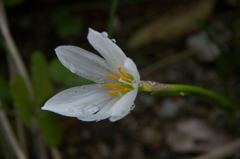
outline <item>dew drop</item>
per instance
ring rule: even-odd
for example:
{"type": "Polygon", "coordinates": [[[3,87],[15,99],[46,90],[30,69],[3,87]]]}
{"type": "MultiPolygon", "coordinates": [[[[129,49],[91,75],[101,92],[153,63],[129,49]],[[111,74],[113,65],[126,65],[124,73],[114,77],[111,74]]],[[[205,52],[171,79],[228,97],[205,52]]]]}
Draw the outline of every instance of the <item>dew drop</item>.
{"type": "Polygon", "coordinates": [[[112,42],[116,43],[116,40],[115,39],[111,39],[112,41],[112,42]]]}
{"type": "Polygon", "coordinates": [[[135,90],[137,88],[137,84],[135,82],[133,85],[132,83],[132,86],[135,90]]]}
{"type": "Polygon", "coordinates": [[[70,64],[69,68],[72,73],[75,73],[76,71],[76,67],[72,64],[70,64]]]}
{"type": "Polygon", "coordinates": [[[74,93],[77,94],[80,92],[77,90],[75,90],[74,93]]]}
{"type": "Polygon", "coordinates": [[[102,84],[104,83],[104,80],[102,79],[101,78],[99,82],[102,84]]]}
{"type": "Polygon", "coordinates": [[[126,112],[127,111],[122,111],[121,113],[123,116],[126,112]]]}
{"type": "Polygon", "coordinates": [[[141,81],[138,85],[138,87],[141,87],[142,85],[141,81]]]}
{"type": "Polygon", "coordinates": [[[93,114],[97,112],[98,110],[99,112],[99,108],[94,104],[87,104],[83,107],[82,112],[88,114],[93,114]]]}
{"type": "Polygon", "coordinates": [[[149,81],[148,83],[152,86],[153,86],[157,83],[154,81],[149,81]]]}
{"type": "Polygon", "coordinates": [[[135,107],[135,104],[132,105],[130,110],[132,111],[135,107]]]}
{"type": "Polygon", "coordinates": [[[81,89],[84,90],[87,88],[85,86],[81,86],[81,89]]]}
{"type": "Polygon", "coordinates": [[[108,37],[108,33],[107,32],[103,32],[101,33],[103,37],[108,37]]]}

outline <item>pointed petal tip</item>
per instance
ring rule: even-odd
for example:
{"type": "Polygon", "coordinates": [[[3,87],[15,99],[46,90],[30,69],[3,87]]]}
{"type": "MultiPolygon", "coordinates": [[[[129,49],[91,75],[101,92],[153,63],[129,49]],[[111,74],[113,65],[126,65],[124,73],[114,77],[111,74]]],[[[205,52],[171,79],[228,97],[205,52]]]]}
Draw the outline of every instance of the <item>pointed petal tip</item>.
{"type": "Polygon", "coordinates": [[[41,110],[50,110],[48,104],[47,106],[47,101],[41,108],[41,110]]]}
{"type": "Polygon", "coordinates": [[[90,28],[87,29],[90,31],[96,31],[94,29],[90,28]]]}
{"type": "Polygon", "coordinates": [[[99,32],[91,28],[88,28],[88,32],[89,30],[87,37],[88,41],[90,37],[91,39],[91,36],[97,36],[95,35],[99,36],[101,34],[99,32]]]}
{"type": "Polygon", "coordinates": [[[60,49],[65,46],[67,45],[61,45],[59,46],[58,46],[54,49],[55,51],[60,49]]]}
{"type": "Polygon", "coordinates": [[[64,46],[59,46],[54,49],[54,50],[57,55],[62,54],[64,49],[63,50],[64,46]]]}
{"type": "Polygon", "coordinates": [[[43,106],[42,108],[41,106],[41,110],[49,110],[45,107],[47,106],[43,106]]]}
{"type": "Polygon", "coordinates": [[[62,52],[62,51],[67,49],[68,48],[73,46],[70,45],[61,45],[59,46],[54,49],[56,53],[62,52]]]}

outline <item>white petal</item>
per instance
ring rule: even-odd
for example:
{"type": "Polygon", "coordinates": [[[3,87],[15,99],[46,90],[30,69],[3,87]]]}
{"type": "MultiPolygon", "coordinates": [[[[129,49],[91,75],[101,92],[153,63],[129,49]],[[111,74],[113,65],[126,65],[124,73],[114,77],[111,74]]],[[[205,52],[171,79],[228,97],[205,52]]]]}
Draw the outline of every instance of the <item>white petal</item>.
{"type": "Polygon", "coordinates": [[[109,110],[117,101],[118,99],[119,101],[119,98],[115,98],[113,99],[106,104],[100,111],[94,114],[87,115],[83,114],[83,115],[76,117],[80,120],[85,121],[98,121],[109,118],[111,115],[111,114],[109,110]]]}
{"type": "Polygon", "coordinates": [[[111,95],[108,94],[106,89],[102,88],[100,84],[93,84],[91,85],[87,85],[78,87],[74,87],[63,91],[57,94],[47,101],[43,107],[42,108],[43,110],[47,110],[63,115],[72,117],[76,117],[81,115],[84,114],[93,114],[97,112],[103,108],[107,103],[112,100],[115,96],[111,95]]]}
{"type": "Polygon", "coordinates": [[[111,109],[111,114],[110,121],[112,121],[113,122],[118,120],[124,117],[128,114],[129,114],[134,103],[133,103],[135,99],[137,94],[137,90],[134,90],[127,93],[127,94],[123,96],[120,100],[119,99],[111,109]]]}
{"type": "Polygon", "coordinates": [[[89,27],[88,39],[90,44],[101,54],[112,67],[115,67],[115,69],[122,66],[124,61],[126,58],[126,56],[120,48],[111,40],[107,37],[107,33],[106,32],[102,33],[100,33],[90,28],[89,27]]]}
{"type": "Polygon", "coordinates": [[[137,84],[137,87],[140,82],[140,76],[137,68],[136,65],[132,60],[133,59],[127,58],[126,59],[124,62],[124,67],[123,67],[127,72],[133,76],[134,76],[134,78],[136,81],[136,86],[137,84]]]}
{"type": "Polygon", "coordinates": [[[106,77],[105,75],[108,74],[114,74],[110,67],[107,64],[105,60],[94,54],[78,47],[74,46],[60,46],[55,49],[55,50],[58,57],[62,64],[72,72],[80,76],[97,83],[108,83],[114,81],[111,79],[106,77]]]}
{"type": "Polygon", "coordinates": [[[80,120],[85,121],[98,121],[109,118],[110,116],[110,114],[108,113],[104,114],[100,114],[86,115],[83,114],[83,115],[76,117],[80,120]]]}

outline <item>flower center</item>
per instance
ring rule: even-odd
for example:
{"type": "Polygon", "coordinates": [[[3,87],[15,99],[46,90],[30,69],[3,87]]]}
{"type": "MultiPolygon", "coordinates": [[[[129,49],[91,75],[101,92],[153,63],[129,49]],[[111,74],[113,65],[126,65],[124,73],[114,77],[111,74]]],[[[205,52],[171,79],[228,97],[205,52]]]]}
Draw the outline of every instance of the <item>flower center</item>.
{"type": "Polygon", "coordinates": [[[123,68],[119,67],[118,70],[121,75],[120,77],[115,76],[106,74],[106,77],[111,78],[118,81],[119,82],[121,83],[119,84],[108,84],[102,85],[103,88],[107,87],[109,88],[113,88],[113,90],[109,91],[108,90],[108,94],[113,94],[123,92],[129,91],[133,89],[132,84],[133,86],[133,77],[125,73],[121,70],[123,68]]]}

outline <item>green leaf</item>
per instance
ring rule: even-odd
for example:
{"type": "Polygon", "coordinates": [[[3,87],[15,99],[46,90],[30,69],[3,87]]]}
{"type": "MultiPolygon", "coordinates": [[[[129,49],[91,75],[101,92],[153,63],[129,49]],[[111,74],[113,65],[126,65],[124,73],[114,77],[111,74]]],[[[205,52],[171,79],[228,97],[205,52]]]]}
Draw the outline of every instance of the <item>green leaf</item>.
{"type": "Polygon", "coordinates": [[[50,76],[54,82],[58,83],[59,84],[66,84],[69,78],[72,78],[73,74],[60,63],[58,59],[55,59],[51,61],[50,66],[50,76]]]}
{"type": "Polygon", "coordinates": [[[14,75],[12,81],[10,85],[11,94],[13,99],[13,102],[18,114],[22,120],[23,122],[26,126],[30,126],[31,120],[31,104],[28,89],[27,91],[27,87],[23,79],[20,75],[14,75]]]}
{"type": "Polygon", "coordinates": [[[67,69],[60,63],[58,59],[54,59],[50,64],[50,71],[49,71],[51,79],[55,82],[59,84],[62,84],[68,87],[79,85],[93,84],[95,82],[90,81],[79,76],[74,74],[67,69]]]}
{"type": "Polygon", "coordinates": [[[48,72],[48,67],[46,59],[40,51],[35,51],[31,58],[31,73],[34,91],[35,93],[35,100],[34,102],[35,106],[39,108],[45,101],[49,98],[53,91],[53,87],[49,79],[48,72]]]}
{"type": "Polygon", "coordinates": [[[59,121],[55,115],[55,114],[49,112],[43,111],[41,111],[37,116],[37,122],[41,132],[44,138],[44,139],[48,146],[53,147],[58,146],[60,144],[63,134],[63,130],[59,122],[59,121]]]}

